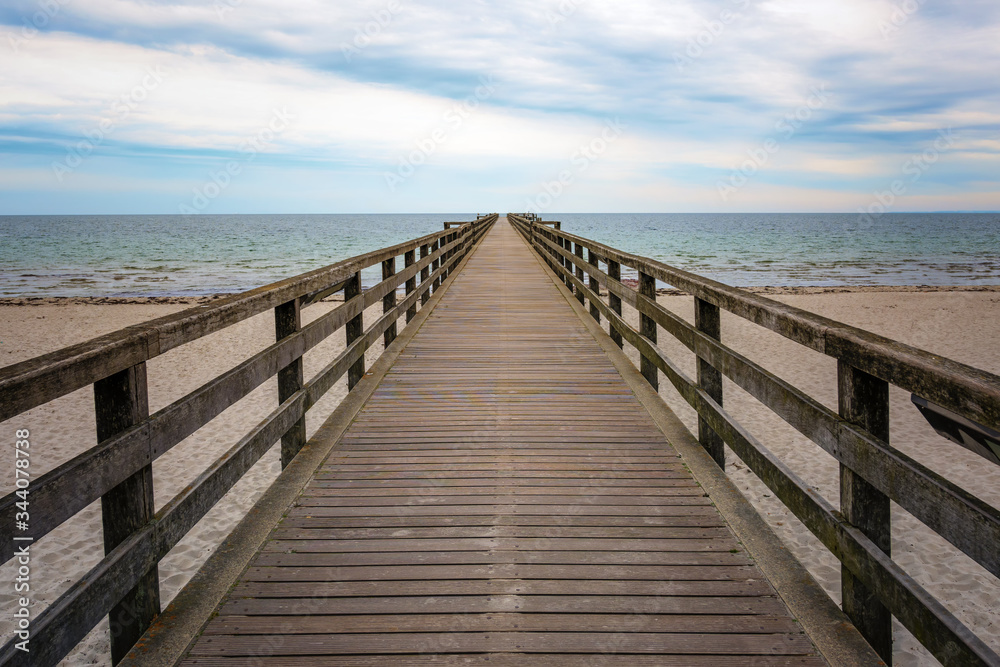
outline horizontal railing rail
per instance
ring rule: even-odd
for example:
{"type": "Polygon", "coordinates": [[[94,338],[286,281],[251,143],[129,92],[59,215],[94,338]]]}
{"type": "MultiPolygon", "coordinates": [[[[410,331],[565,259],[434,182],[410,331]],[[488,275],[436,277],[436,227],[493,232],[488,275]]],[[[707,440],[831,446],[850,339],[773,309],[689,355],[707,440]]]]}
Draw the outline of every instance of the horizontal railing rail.
{"type": "Polygon", "coordinates": [[[724,442],[843,564],[843,608],[881,656],[891,663],[891,613],[944,664],[1000,664],[1000,657],[902,569],[890,556],[889,500],[894,501],[994,575],[1000,578],[1000,511],[888,444],[889,383],[907,390],[995,430],[1000,422],[1000,377],[863,330],[568,233],[522,216],[508,214],[508,219],[598,320],[606,318],[611,336],[620,347],[626,342],[638,350],[643,375],[656,388],[660,371],[698,413],[698,439],[720,466],[724,467],[724,442]],[[835,509],[723,409],[723,374],[837,459],[841,467],[841,508],[835,509]],[[837,413],[721,342],[721,308],[838,361],[839,409],[837,413]],[[656,302],[657,279],[695,297],[695,322],[693,326],[656,302]],[[656,344],[660,327],[697,355],[697,378],[688,378],[656,344]],[[621,315],[623,303],[639,312],[640,328],[632,328],[621,315]],[[621,282],[622,265],[638,271],[638,290],[621,282]]]}
{"type": "Polygon", "coordinates": [[[31,654],[16,649],[17,635],[0,650],[0,665],[55,665],[109,612],[112,619],[112,662],[119,662],[160,611],[156,565],[276,442],[281,441],[281,467],[286,466],[305,443],[305,414],[346,373],[350,391],[364,375],[365,351],[381,337],[387,347],[397,335],[397,320],[410,321],[499,217],[494,213],[467,224],[359,256],[295,277],[199,306],[0,369],[0,422],[84,387],[94,384],[98,444],[33,480],[21,496],[15,491],[0,499],[0,562],[7,562],[24,542],[15,541],[13,531],[19,502],[30,501],[30,538],[33,544],[96,500],[101,500],[106,554],[102,561],[30,622],[31,654]],[[275,310],[275,343],[150,416],[146,388],[146,360],[269,310],[275,310]],[[153,513],[152,462],[275,375],[278,380],[278,407],[159,510],[153,513]],[[340,329],[346,330],[346,348],[309,381],[303,379],[303,355],[340,329]],[[301,309],[342,290],[345,302],[302,327],[301,309]],[[361,270],[381,264],[382,282],[362,291],[361,270]],[[382,315],[365,330],[363,312],[382,301],[382,315]],[[404,268],[396,272],[396,259],[402,255],[404,268]]]}

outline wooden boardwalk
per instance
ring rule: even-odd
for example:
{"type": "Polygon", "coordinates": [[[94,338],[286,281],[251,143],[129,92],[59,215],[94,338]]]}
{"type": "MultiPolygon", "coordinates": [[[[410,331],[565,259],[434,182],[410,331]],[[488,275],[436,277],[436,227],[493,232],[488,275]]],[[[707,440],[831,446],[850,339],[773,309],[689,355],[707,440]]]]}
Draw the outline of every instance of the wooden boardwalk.
{"type": "Polygon", "coordinates": [[[422,664],[555,665],[820,665],[825,664],[610,361],[520,238],[501,217],[288,514],[278,526],[184,660],[185,665],[371,665],[422,664]]]}

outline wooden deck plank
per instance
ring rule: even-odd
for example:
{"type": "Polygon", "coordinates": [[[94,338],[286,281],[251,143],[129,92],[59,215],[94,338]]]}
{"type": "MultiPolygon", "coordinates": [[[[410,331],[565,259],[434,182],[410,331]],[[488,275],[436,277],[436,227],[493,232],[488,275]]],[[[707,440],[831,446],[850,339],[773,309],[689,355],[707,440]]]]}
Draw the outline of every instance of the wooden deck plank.
{"type": "Polygon", "coordinates": [[[584,489],[595,494],[627,494],[633,489],[645,495],[656,495],[662,491],[691,485],[690,475],[681,469],[667,469],[658,477],[637,477],[633,476],[610,478],[588,474],[548,476],[529,474],[518,476],[498,472],[453,471],[448,475],[427,474],[420,476],[410,473],[400,475],[392,474],[368,474],[352,475],[345,473],[313,478],[309,486],[316,489],[337,489],[359,495],[372,494],[418,493],[431,489],[444,493],[467,494],[483,493],[536,494],[549,494],[564,495],[573,491],[584,489]]]}
{"type": "Polygon", "coordinates": [[[596,608],[605,613],[642,615],[647,614],[759,614],[770,615],[781,614],[785,608],[778,598],[763,596],[745,597],[669,596],[513,595],[491,595],[429,596],[401,597],[392,596],[374,597],[293,598],[262,598],[232,599],[221,607],[220,613],[244,616],[259,615],[306,616],[310,615],[404,613],[414,614],[433,613],[478,613],[501,612],[540,613],[592,613],[596,608]]]}
{"type": "MultiPolygon", "coordinates": [[[[473,632],[523,631],[615,632],[636,624],[635,620],[612,614],[552,614],[544,616],[515,613],[492,614],[450,614],[338,616],[334,619],[322,616],[303,617],[286,631],[290,634],[429,632],[443,629],[473,632]]],[[[712,616],[648,615],[641,619],[641,627],[646,632],[715,634],[731,632],[745,634],[796,633],[799,629],[792,620],[783,616],[739,615],[712,616]]],[[[208,630],[210,635],[273,634],[276,626],[287,619],[279,616],[224,616],[208,630]]]]}
{"type": "Polygon", "coordinates": [[[757,597],[772,593],[767,583],[759,580],[687,581],[586,580],[563,579],[557,580],[522,580],[493,578],[472,580],[458,579],[433,580],[318,582],[243,582],[234,588],[232,595],[259,599],[280,598],[375,597],[394,597],[478,595],[518,595],[530,590],[533,595],[652,596],[670,596],[757,597]]]}
{"type": "Polygon", "coordinates": [[[437,471],[432,475],[425,471],[409,469],[402,471],[353,471],[326,469],[317,474],[316,479],[380,480],[431,479],[479,479],[502,480],[504,484],[511,483],[506,480],[530,480],[534,478],[551,479],[625,480],[642,480],[646,483],[651,483],[674,476],[678,470],[673,464],[664,464],[660,470],[648,471],[616,471],[612,474],[606,470],[574,471],[559,470],[549,471],[517,470],[492,470],[477,474],[473,471],[451,469],[443,471],[437,471]]]}
{"type": "Polygon", "coordinates": [[[600,516],[508,515],[501,517],[477,515],[463,516],[459,515],[412,517],[395,516],[373,517],[334,517],[318,516],[305,513],[308,508],[301,508],[289,515],[278,529],[286,527],[321,528],[366,528],[387,527],[398,528],[417,527],[494,526],[498,528],[505,526],[565,527],[584,526],[617,527],[664,527],[687,526],[710,527],[725,525],[720,516],[710,506],[704,506],[700,512],[686,513],[682,515],[600,516]]]}
{"type": "Polygon", "coordinates": [[[337,493],[337,489],[312,488],[309,491],[318,503],[328,506],[364,506],[371,507],[419,504],[464,505],[484,504],[553,505],[597,503],[595,498],[600,498],[600,505],[647,505],[658,506],[685,503],[689,497],[703,498],[704,494],[697,486],[672,489],[673,493],[647,496],[643,495],[621,495],[603,494],[599,496],[587,495],[521,493],[515,494],[454,495],[423,491],[406,496],[394,495],[345,496],[337,493]]]}
{"type": "Polygon", "coordinates": [[[446,665],[743,665],[820,665],[825,664],[609,360],[512,229],[501,219],[420,329],[232,591],[189,654],[185,665],[446,665]]]}
{"type": "Polygon", "coordinates": [[[588,578],[608,580],[619,579],[650,581],[667,580],[693,581],[702,580],[743,580],[754,579],[760,574],[750,566],[644,566],[598,565],[479,564],[475,565],[430,565],[327,567],[252,567],[244,575],[242,581],[343,581],[463,579],[559,579],[563,578],[580,579],[588,578]]]}
{"type": "Polygon", "coordinates": [[[500,481],[494,478],[454,478],[442,480],[435,478],[425,478],[421,480],[398,480],[391,477],[371,480],[315,479],[309,484],[310,489],[339,491],[345,496],[379,496],[421,493],[429,489],[441,494],[469,495],[474,494],[503,495],[567,495],[582,488],[595,495],[626,495],[632,493],[644,495],[674,495],[678,489],[699,488],[679,470],[658,479],[643,484],[630,479],[623,483],[617,479],[551,479],[533,480],[516,478],[500,481]]]}
{"type": "Polygon", "coordinates": [[[260,566],[295,567],[425,564],[566,564],[643,565],[745,565],[751,561],[742,552],[626,552],[622,551],[602,552],[556,551],[491,551],[484,551],[418,552],[294,553],[272,552],[261,552],[254,563],[260,566]]]}
{"type": "Polygon", "coordinates": [[[552,538],[497,538],[447,538],[360,540],[331,540],[318,544],[312,540],[271,540],[265,550],[269,551],[320,552],[330,553],[366,551],[471,551],[487,549],[543,551],[547,550],[568,551],[576,550],[585,552],[630,550],[635,551],[727,551],[738,546],[733,537],[705,540],[683,539],[638,539],[552,538]]]}
{"type": "MultiPolygon", "coordinates": [[[[439,654],[432,653],[417,655],[284,656],[274,657],[275,650],[268,649],[263,656],[255,656],[250,664],[259,667],[423,667],[430,665],[449,667],[520,667],[527,665],[534,667],[563,667],[584,665],[595,667],[744,667],[748,664],[746,656],[706,655],[659,655],[651,656],[631,654],[528,654],[511,653],[439,654]]],[[[820,667],[827,664],[823,659],[815,656],[754,656],[752,664],[756,667],[820,667]]],[[[247,664],[247,657],[197,656],[181,662],[182,667],[233,667],[247,664]]]]}
{"type": "Polygon", "coordinates": [[[610,527],[606,526],[580,527],[523,526],[519,527],[427,527],[403,528],[395,527],[354,529],[283,526],[273,533],[275,540],[369,540],[395,538],[491,538],[495,537],[514,538],[540,538],[553,537],[576,538],[647,538],[670,539],[711,539],[728,536],[728,529],[720,527],[713,529],[701,527],[610,527]]]}
{"type": "Polygon", "coordinates": [[[345,517],[378,516],[429,516],[474,515],[495,516],[499,514],[562,516],[684,516],[698,513],[701,508],[711,507],[710,501],[701,498],[691,499],[686,504],[668,505],[647,505],[638,510],[627,506],[583,505],[517,505],[512,503],[499,505],[457,505],[443,506],[347,507],[327,506],[315,499],[305,497],[300,507],[311,516],[341,516],[345,517]]]}
{"type": "Polygon", "coordinates": [[[812,645],[800,634],[680,634],[668,633],[528,632],[511,631],[507,632],[439,632],[429,633],[278,635],[273,639],[268,635],[211,635],[196,644],[191,655],[258,655],[282,639],[282,655],[324,655],[373,653],[456,652],[528,652],[605,653],[612,650],[629,653],[688,655],[692,654],[735,655],[773,654],[800,655],[812,652],[812,645]]]}

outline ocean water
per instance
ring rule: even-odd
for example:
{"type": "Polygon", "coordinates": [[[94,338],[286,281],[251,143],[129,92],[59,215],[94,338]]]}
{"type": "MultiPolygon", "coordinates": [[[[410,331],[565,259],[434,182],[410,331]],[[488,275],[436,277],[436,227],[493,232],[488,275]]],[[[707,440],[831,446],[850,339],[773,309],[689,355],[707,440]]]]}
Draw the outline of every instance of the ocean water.
{"type": "MultiPolygon", "coordinates": [[[[31,216],[0,216],[0,296],[117,296],[193,296],[243,291],[443,229],[443,222],[475,219],[475,214],[413,215],[241,215],[31,216]]],[[[382,279],[379,266],[363,273],[363,283],[371,285],[382,279]]]]}
{"type": "Polygon", "coordinates": [[[876,219],[863,219],[856,214],[668,214],[594,215],[568,214],[551,217],[562,221],[565,230],[732,285],[740,286],[971,285],[1000,285],[1000,213],[888,213],[876,219]]]}
{"type": "MultiPolygon", "coordinates": [[[[179,296],[238,292],[314,269],[356,255],[442,229],[442,222],[474,219],[475,213],[395,215],[0,216],[0,297],[68,296],[179,296]]],[[[546,214],[545,218],[562,220],[564,230],[731,284],[740,286],[961,285],[1000,285],[1000,213],[892,213],[868,221],[855,214],[546,214]]],[[[377,266],[362,275],[368,286],[381,279],[377,266]]]]}

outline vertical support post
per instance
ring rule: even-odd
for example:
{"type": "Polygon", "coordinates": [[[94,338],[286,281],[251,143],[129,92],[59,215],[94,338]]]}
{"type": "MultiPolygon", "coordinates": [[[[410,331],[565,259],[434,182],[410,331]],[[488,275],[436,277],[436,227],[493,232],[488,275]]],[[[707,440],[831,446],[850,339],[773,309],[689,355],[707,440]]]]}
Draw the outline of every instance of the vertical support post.
{"type": "MultiPolygon", "coordinates": [[[[575,274],[575,269],[572,260],[567,257],[564,260],[564,264],[570,276],[575,274]]],[[[567,239],[566,242],[566,249],[570,254],[575,254],[574,250],[575,248],[574,243],[567,239]]],[[[571,292],[575,294],[576,290],[574,289],[572,281],[567,276],[567,284],[571,292]]]]}
{"type": "MultiPolygon", "coordinates": [[[[558,260],[563,268],[567,271],[572,272],[572,264],[569,259],[562,255],[560,255],[558,260]]],[[[567,239],[560,236],[559,238],[561,247],[568,252],[572,251],[572,243],[567,239]]],[[[564,273],[562,277],[565,284],[572,292],[573,288],[572,281],[564,273]]]]}
{"type": "MultiPolygon", "coordinates": [[[[149,415],[146,366],[143,362],[94,383],[97,440],[101,442],[144,420],[149,415]]],[[[153,519],[154,513],[152,462],[103,495],[101,501],[105,554],[109,552],[153,519]]],[[[158,568],[154,565],[110,612],[112,665],[120,662],[160,612],[158,568]]]]}
{"type": "MultiPolygon", "coordinates": [[[[584,283],[584,277],[585,273],[583,268],[577,265],[575,269],[575,274],[577,279],[580,283],[584,283]]],[[[585,301],[585,296],[584,289],[581,287],[575,289],[577,299],[580,304],[583,305],[585,301]]],[[[584,248],[580,243],[575,243],[575,255],[581,260],[585,259],[583,254],[584,248]]]]}
{"type": "MultiPolygon", "coordinates": [[[[295,299],[275,307],[275,321],[276,339],[280,340],[299,331],[301,327],[301,299],[295,299]]],[[[282,403],[302,388],[304,384],[303,358],[299,357],[278,372],[278,403],[282,403]]],[[[281,438],[281,466],[283,470],[306,442],[306,433],[305,416],[302,416],[281,438]]]]}
{"type": "MultiPolygon", "coordinates": [[[[434,260],[432,264],[432,268],[435,272],[440,268],[442,261],[442,257],[439,257],[434,260]]],[[[442,246],[441,238],[438,238],[431,247],[432,251],[437,252],[442,246]]],[[[441,282],[441,277],[439,276],[433,281],[433,292],[436,292],[440,286],[441,282]]]]}
{"type": "MultiPolygon", "coordinates": [[[[600,286],[596,274],[598,267],[598,256],[594,253],[593,249],[588,249],[588,263],[593,267],[594,271],[589,278],[589,287],[592,293],[599,298],[600,290],[600,286]]],[[[590,313],[597,323],[601,322],[600,313],[592,298],[590,305],[590,313]]]]}
{"type": "MultiPolygon", "coordinates": [[[[436,286],[437,288],[447,277],[447,264],[450,253],[450,250],[443,250],[440,260],[440,265],[442,269],[439,280],[437,281],[436,286]]],[[[451,234],[446,234],[439,240],[439,248],[443,249],[448,246],[451,234]]]]}
{"type": "MultiPolygon", "coordinates": [[[[841,417],[885,442],[889,442],[889,390],[887,382],[853,367],[841,360],[838,364],[839,410],[841,417]]],[[[858,528],[884,552],[891,553],[890,499],[849,468],[840,464],[841,510],[846,520],[858,528]]],[[[892,664],[892,629],[891,614],[872,592],[842,566],[842,609],[888,666],[892,664]]]]}
{"type": "MultiPolygon", "coordinates": [[[[404,269],[412,266],[415,262],[415,250],[405,251],[404,258],[404,269]]],[[[417,279],[415,275],[406,281],[405,286],[405,292],[407,296],[413,293],[416,289],[417,279]]],[[[406,309],[406,321],[408,325],[416,315],[418,306],[414,303],[406,309]]]]}
{"type": "MultiPolygon", "coordinates": [[[[619,316],[622,316],[622,303],[621,298],[617,295],[612,293],[609,285],[609,308],[619,316]]],[[[620,282],[621,276],[620,263],[609,259],[607,260],[608,268],[608,274],[611,279],[620,282]]],[[[623,339],[621,333],[613,326],[609,326],[609,330],[610,336],[619,348],[623,348],[623,339]]]]}
{"type": "MultiPolygon", "coordinates": [[[[695,326],[697,330],[716,340],[721,340],[721,315],[719,307],[695,296],[695,326]]],[[[723,390],[722,373],[705,360],[697,358],[697,381],[699,387],[721,406],[723,405],[723,390]]],[[[725,454],[724,441],[708,424],[700,415],[698,421],[698,435],[700,443],[712,457],[721,469],[725,470],[725,454]]]]}
{"type": "MultiPolygon", "coordinates": [[[[653,388],[658,391],[658,369],[651,359],[641,355],[641,372],[653,388]]],[[[657,340],[657,326],[655,320],[640,312],[640,334],[655,344],[657,340]]],[[[655,301],[656,296],[655,285],[655,280],[652,276],[640,271],[639,276],[639,294],[655,301]]]]}
{"type": "MultiPolygon", "coordinates": [[[[565,283],[565,279],[562,274],[561,270],[564,266],[563,257],[557,252],[553,250],[553,256],[557,265],[559,278],[565,283]]],[[[560,237],[556,236],[555,239],[559,248],[564,248],[564,240],[560,237]]]]}
{"type": "MultiPolygon", "coordinates": [[[[429,263],[420,270],[420,282],[422,286],[428,280],[431,269],[429,263]]],[[[423,259],[427,257],[431,254],[431,244],[423,244],[420,248],[420,258],[423,259]]],[[[430,297],[430,290],[428,287],[421,295],[420,299],[422,305],[426,304],[430,297]]]]}
{"type": "MultiPolygon", "coordinates": [[[[446,251],[442,259],[442,263],[446,266],[441,276],[442,282],[447,278],[450,272],[450,267],[448,267],[448,263],[454,254],[456,252],[452,249],[446,251]]],[[[450,245],[453,241],[456,235],[454,232],[445,236],[445,246],[450,245]]]]}
{"type": "MultiPolygon", "coordinates": [[[[349,347],[352,343],[363,335],[363,311],[347,322],[345,327],[346,337],[346,346],[349,347]]],[[[362,298],[361,275],[359,271],[349,279],[345,287],[345,303],[356,297],[360,300],[362,298]]],[[[365,372],[365,361],[363,354],[348,370],[348,390],[352,389],[362,378],[365,372]]]]}
{"type": "Polygon", "coordinates": [[[459,231],[458,238],[461,242],[459,252],[461,257],[467,256],[471,250],[471,247],[475,239],[475,229],[470,225],[466,225],[459,231]]]}
{"type": "MultiPolygon", "coordinates": [[[[383,297],[383,314],[388,313],[396,307],[397,303],[396,289],[395,288],[383,297]]],[[[382,261],[382,279],[385,280],[395,275],[395,257],[382,261]]],[[[388,347],[397,336],[397,325],[394,320],[384,333],[384,346],[388,347]]]]}

